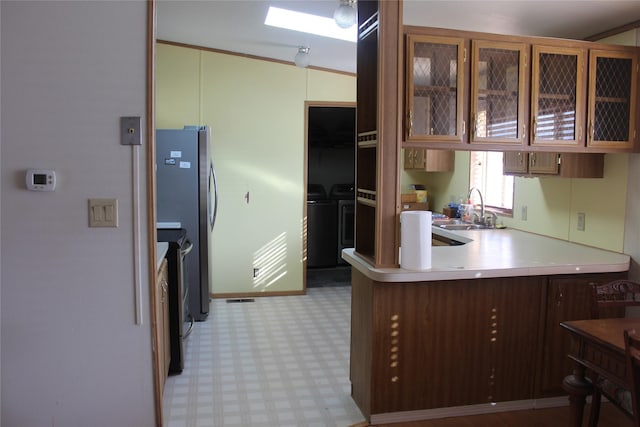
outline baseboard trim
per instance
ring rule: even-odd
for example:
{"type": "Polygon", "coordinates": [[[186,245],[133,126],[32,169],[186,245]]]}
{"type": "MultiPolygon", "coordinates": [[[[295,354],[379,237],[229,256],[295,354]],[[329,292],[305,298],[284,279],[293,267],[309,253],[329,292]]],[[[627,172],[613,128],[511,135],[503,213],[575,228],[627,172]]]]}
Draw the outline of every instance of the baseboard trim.
{"type": "Polygon", "coordinates": [[[229,293],[211,293],[209,298],[218,299],[223,299],[246,298],[264,297],[281,296],[298,296],[307,294],[305,289],[300,291],[284,291],[262,292],[251,292],[229,293]]]}
{"type": "Polygon", "coordinates": [[[567,396],[561,396],[557,397],[503,402],[452,407],[388,413],[376,414],[371,414],[370,425],[398,423],[399,422],[408,422],[453,417],[522,410],[531,409],[539,409],[564,406],[568,406],[569,402],[567,396]]]}

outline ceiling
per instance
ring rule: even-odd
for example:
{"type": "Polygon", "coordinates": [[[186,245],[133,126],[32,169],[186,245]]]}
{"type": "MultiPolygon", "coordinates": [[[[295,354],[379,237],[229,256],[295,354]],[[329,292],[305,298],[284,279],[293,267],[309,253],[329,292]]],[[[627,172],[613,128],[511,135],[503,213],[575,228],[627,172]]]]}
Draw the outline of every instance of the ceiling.
{"type": "MultiPolygon", "coordinates": [[[[265,26],[264,21],[269,6],[273,6],[330,17],[339,4],[339,0],[198,0],[157,0],[157,39],[212,48],[292,62],[299,46],[310,46],[310,66],[355,73],[356,44],[292,31],[265,26]]],[[[504,1],[459,0],[404,0],[404,24],[494,33],[581,39],[640,20],[640,0],[601,0],[595,1],[573,0],[546,1],[526,0],[504,1]]]]}

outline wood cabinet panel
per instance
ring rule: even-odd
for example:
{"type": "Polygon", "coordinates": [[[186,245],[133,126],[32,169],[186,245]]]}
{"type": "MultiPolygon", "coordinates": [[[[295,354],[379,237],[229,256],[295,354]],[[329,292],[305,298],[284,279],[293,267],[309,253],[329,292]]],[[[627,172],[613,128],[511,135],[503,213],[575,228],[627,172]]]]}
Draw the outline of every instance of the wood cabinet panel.
{"type": "Polygon", "coordinates": [[[450,150],[432,150],[416,148],[404,148],[404,170],[417,170],[429,172],[445,172],[454,170],[455,156],[455,152],[450,150]]]}
{"type": "Polygon", "coordinates": [[[372,308],[373,289],[372,282],[356,269],[352,268],[351,330],[350,365],[351,395],[363,414],[368,415],[372,414],[371,405],[371,397],[373,388],[372,379],[372,374],[376,368],[372,364],[373,349],[372,345],[374,321],[372,308]]]}
{"type": "Polygon", "coordinates": [[[503,174],[508,175],[557,175],[559,171],[558,164],[559,153],[548,153],[536,152],[532,153],[522,152],[505,152],[503,155],[503,174]]]}
{"type": "Polygon", "coordinates": [[[528,153],[520,151],[516,152],[503,152],[503,174],[507,175],[516,174],[514,175],[524,174],[528,173],[528,153]]]}
{"type": "MultiPolygon", "coordinates": [[[[360,322],[363,317],[372,316],[371,367],[371,412],[378,413],[467,405],[528,398],[533,393],[534,379],[531,367],[535,365],[537,354],[529,349],[536,344],[542,292],[546,281],[544,277],[528,277],[390,284],[369,282],[374,294],[360,300],[358,304],[372,296],[370,311],[359,313],[354,320],[360,322]]],[[[359,280],[356,285],[360,296],[366,284],[359,280]]],[[[351,338],[360,344],[363,338],[351,338]]],[[[364,360],[361,355],[355,360],[364,360]]]]}
{"type": "Polygon", "coordinates": [[[357,134],[356,171],[355,250],[377,266],[397,266],[398,246],[396,228],[396,203],[399,187],[397,180],[392,178],[398,175],[398,109],[388,107],[398,105],[399,99],[399,85],[402,80],[399,75],[401,55],[401,3],[396,1],[363,0],[356,3],[358,8],[357,85],[357,134]]]}
{"type": "Polygon", "coordinates": [[[568,320],[579,320],[591,318],[591,292],[590,283],[605,283],[611,280],[626,278],[627,273],[604,273],[602,274],[594,274],[550,277],[546,293],[546,302],[544,330],[544,346],[542,347],[540,381],[537,397],[543,397],[563,394],[561,383],[564,377],[571,372],[572,365],[566,355],[570,352],[572,343],[568,334],[560,328],[559,323],[568,320]]]}
{"type": "Polygon", "coordinates": [[[529,153],[529,172],[532,174],[558,174],[559,169],[558,166],[559,153],[541,153],[535,152],[533,153],[529,153]]]}
{"type": "Polygon", "coordinates": [[[604,171],[604,154],[598,153],[550,153],[536,152],[532,153],[520,152],[503,152],[503,172],[505,175],[528,176],[557,176],[565,178],[602,178],[604,171]]]}
{"type": "Polygon", "coordinates": [[[486,304],[471,306],[459,304],[468,297],[480,302],[487,298],[486,294],[464,282],[448,283],[407,283],[391,286],[383,284],[375,284],[374,309],[375,316],[374,325],[373,366],[377,367],[373,374],[372,411],[378,413],[462,405],[486,401],[486,392],[483,388],[489,368],[487,327],[485,322],[470,321],[476,319],[486,304]],[[460,351],[472,347],[474,351],[460,351]]]}
{"type": "Polygon", "coordinates": [[[497,339],[491,346],[493,364],[491,377],[495,384],[492,389],[493,401],[497,402],[526,399],[531,397],[535,384],[535,367],[537,363],[536,352],[531,350],[536,347],[541,338],[540,329],[540,315],[543,307],[544,293],[547,280],[546,276],[532,276],[526,277],[491,279],[491,283],[494,290],[493,300],[495,311],[492,315],[491,325],[492,329],[491,337],[497,339]],[[495,313],[496,320],[492,319],[495,313]]]}

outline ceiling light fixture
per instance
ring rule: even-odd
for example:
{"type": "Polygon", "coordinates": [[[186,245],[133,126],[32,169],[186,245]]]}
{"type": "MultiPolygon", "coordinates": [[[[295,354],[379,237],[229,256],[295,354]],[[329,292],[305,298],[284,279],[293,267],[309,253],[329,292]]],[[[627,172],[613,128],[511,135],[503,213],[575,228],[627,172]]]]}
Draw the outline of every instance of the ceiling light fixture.
{"type": "Polygon", "coordinates": [[[305,68],[309,66],[310,60],[309,54],[310,48],[308,47],[302,47],[302,46],[298,48],[298,51],[294,59],[296,66],[303,68],[305,68]]]}
{"type": "Polygon", "coordinates": [[[341,28],[346,29],[352,27],[356,23],[356,19],[355,0],[340,0],[340,4],[334,13],[334,19],[337,25],[341,28]]]}

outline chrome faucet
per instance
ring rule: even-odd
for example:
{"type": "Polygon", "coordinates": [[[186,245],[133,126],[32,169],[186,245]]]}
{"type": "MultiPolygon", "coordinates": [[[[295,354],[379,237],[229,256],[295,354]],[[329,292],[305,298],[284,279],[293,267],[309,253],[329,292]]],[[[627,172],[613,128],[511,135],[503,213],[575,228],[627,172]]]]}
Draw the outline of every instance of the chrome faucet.
{"type": "Polygon", "coordinates": [[[483,199],[482,193],[479,189],[475,187],[471,187],[469,190],[467,197],[467,201],[471,199],[472,192],[475,190],[478,194],[480,198],[480,201],[481,209],[479,221],[480,223],[484,223],[485,219],[485,205],[483,199]]]}

